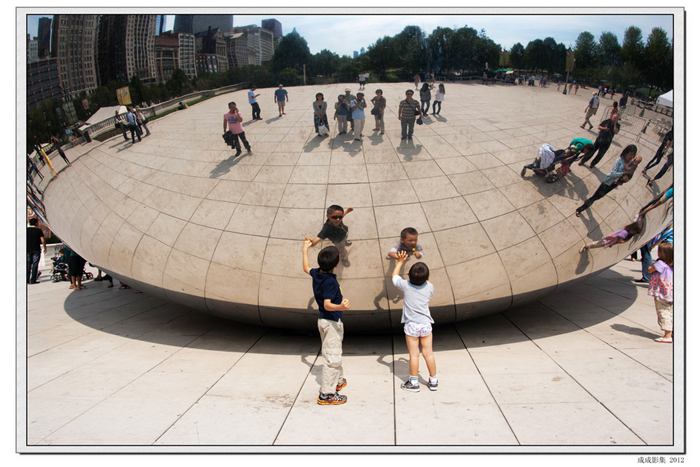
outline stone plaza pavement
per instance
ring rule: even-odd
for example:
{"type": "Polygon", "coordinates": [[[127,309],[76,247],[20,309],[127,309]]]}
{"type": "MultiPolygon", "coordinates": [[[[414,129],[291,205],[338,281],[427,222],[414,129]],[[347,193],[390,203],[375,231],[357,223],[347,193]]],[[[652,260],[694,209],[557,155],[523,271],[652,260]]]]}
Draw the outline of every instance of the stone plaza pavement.
{"type": "Polygon", "coordinates": [[[421,445],[464,446],[463,450],[503,446],[603,445],[613,450],[626,446],[667,445],[673,443],[673,347],[652,341],[659,334],[652,298],[630,280],[639,275],[640,263],[624,261],[598,275],[525,306],[482,318],[435,328],[435,346],[440,384],[438,392],[407,393],[398,387],[407,374],[407,352],[401,335],[365,334],[345,336],[343,364],[350,385],[343,391],[350,399],[345,406],[323,407],[316,405],[321,366],[319,337],[244,325],[213,317],[131,289],[107,288],[107,282],[87,282],[86,290],[70,291],[66,282],[51,283],[46,271],[39,284],[28,287],[27,442],[30,446],[89,445],[213,445],[222,450],[242,449],[243,445],[311,446],[320,445],[377,445],[411,449],[421,445]]]}

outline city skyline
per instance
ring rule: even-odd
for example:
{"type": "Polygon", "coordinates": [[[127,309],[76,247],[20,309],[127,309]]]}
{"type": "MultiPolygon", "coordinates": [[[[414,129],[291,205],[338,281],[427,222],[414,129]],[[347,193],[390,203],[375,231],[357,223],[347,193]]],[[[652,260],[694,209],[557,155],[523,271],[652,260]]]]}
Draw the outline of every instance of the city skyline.
{"type": "MultiPolygon", "coordinates": [[[[424,15],[420,16],[400,15],[253,15],[236,14],[234,18],[234,27],[252,24],[260,25],[263,19],[274,18],[282,22],[285,34],[295,29],[307,42],[312,54],[327,49],[340,55],[352,56],[353,51],[368,47],[381,37],[396,35],[408,25],[418,25],[429,35],[438,26],[456,28],[468,26],[478,30],[484,29],[487,35],[506,50],[518,42],[525,45],[531,40],[551,37],[571,48],[580,32],[590,31],[597,39],[603,31],[613,32],[622,44],[625,29],[632,24],[640,28],[645,39],[654,27],[659,27],[666,31],[670,40],[673,40],[672,15],[528,15],[525,22],[522,15],[424,15]],[[362,28],[357,28],[357,19],[362,19],[362,28]]],[[[27,32],[33,37],[37,34],[38,18],[51,15],[29,15],[27,32]]],[[[166,15],[166,30],[172,29],[175,15],[166,15]]]]}

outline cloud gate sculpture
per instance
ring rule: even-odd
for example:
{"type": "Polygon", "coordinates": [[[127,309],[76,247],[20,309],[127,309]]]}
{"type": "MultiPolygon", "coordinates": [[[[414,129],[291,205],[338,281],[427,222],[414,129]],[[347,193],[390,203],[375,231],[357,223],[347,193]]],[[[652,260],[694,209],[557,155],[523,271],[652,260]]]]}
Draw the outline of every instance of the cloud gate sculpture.
{"type": "MultiPolygon", "coordinates": [[[[278,118],[270,89],[259,89],[263,120],[247,123],[244,128],[254,153],[236,158],[221,138],[222,119],[229,101],[237,101],[245,118],[251,115],[244,91],[218,96],[149,123],[152,134],[133,145],[120,135],[101,143],[94,143],[47,185],[44,198],[47,220],[54,232],[88,261],[138,289],[213,314],[241,322],[295,329],[314,329],[317,315],[309,278],[301,268],[302,238],[320,231],[328,204],[355,208],[345,221],[349,229],[349,265],[336,268],[343,292],[353,305],[344,318],[348,331],[399,329],[402,301],[389,276],[394,266],[385,256],[405,226],[417,228],[436,292],[430,307],[437,324],[453,322],[517,306],[615,264],[663,229],[672,219],[673,211],[662,207],[648,214],[642,233],[627,243],[580,254],[578,248],[626,225],[646,203],[672,183],[672,171],[648,188],[639,168],[633,179],[609,193],[578,218],[573,211],[597,188],[626,144],[636,143],[645,165],[657,147],[634,140],[636,135],[623,128],[596,169],[576,165],[568,176],[551,184],[531,173],[520,177],[521,166],[531,162],[543,142],[562,148],[579,135],[595,140],[595,133],[580,129],[588,91],[569,97],[550,89],[448,83],[441,116],[426,116],[424,125],[416,127],[412,143],[401,142],[397,107],[408,84],[368,84],[368,97],[381,86],[388,101],[385,133],[372,132],[373,117],[368,110],[363,142],[335,133],[322,138],[314,134],[312,104],[315,92],[323,91],[329,103],[329,119],[334,127],[332,105],[346,85],[292,87],[285,117],[278,118]]],[[[322,245],[311,248],[312,262],[322,245]]]]}

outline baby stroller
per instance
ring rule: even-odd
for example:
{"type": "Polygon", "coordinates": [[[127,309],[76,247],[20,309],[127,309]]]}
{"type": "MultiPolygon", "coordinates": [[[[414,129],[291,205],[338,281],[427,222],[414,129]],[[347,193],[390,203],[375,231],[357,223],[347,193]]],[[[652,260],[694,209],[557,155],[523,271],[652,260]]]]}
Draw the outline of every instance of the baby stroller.
{"type": "Polygon", "coordinates": [[[51,258],[52,262],[52,267],[51,276],[52,282],[68,281],[68,264],[63,261],[63,255],[58,255],[51,258]]]}

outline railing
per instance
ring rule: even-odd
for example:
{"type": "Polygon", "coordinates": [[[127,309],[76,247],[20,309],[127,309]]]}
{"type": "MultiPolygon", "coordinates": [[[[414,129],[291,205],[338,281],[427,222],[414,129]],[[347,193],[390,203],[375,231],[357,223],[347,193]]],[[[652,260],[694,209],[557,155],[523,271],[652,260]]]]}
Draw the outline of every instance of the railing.
{"type": "MultiPolygon", "coordinates": [[[[170,111],[179,106],[181,102],[202,98],[207,98],[242,89],[246,83],[238,83],[236,84],[210,90],[204,90],[191,93],[148,107],[140,108],[141,111],[146,118],[152,118],[160,114],[170,111]]],[[[89,138],[94,138],[110,130],[115,129],[116,119],[115,115],[91,125],[82,131],[87,134],[89,138]]]]}

